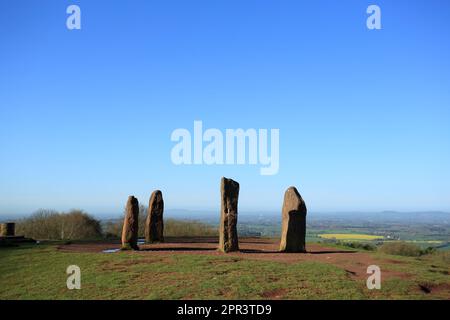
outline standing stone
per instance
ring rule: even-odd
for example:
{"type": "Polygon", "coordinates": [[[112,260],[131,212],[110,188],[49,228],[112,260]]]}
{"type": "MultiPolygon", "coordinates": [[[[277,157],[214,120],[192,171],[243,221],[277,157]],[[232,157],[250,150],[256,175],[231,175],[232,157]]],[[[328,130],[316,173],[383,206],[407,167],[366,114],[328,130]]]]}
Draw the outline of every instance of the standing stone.
{"type": "Polygon", "coordinates": [[[4,223],[0,224],[0,236],[5,236],[3,237],[11,236],[15,236],[15,223],[4,223]]]}
{"type": "Polygon", "coordinates": [[[285,193],[282,211],[282,229],[280,251],[287,252],[306,252],[305,246],[306,224],[306,219],[307,209],[304,201],[295,187],[289,187],[285,193]]]}
{"type": "Polygon", "coordinates": [[[238,237],[237,232],[238,208],[239,184],[231,179],[228,179],[223,177],[221,181],[221,216],[220,223],[219,246],[219,250],[226,252],[239,251],[238,237]]]}
{"type": "Polygon", "coordinates": [[[137,244],[138,238],[138,233],[139,211],[139,203],[137,199],[133,196],[129,196],[126,206],[122,234],[122,250],[129,250],[127,249],[140,250],[137,244]]]}
{"type": "Polygon", "coordinates": [[[145,238],[147,243],[160,242],[164,242],[164,224],[163,219],[164,203],[161,190],[157,190],[152,193],[149,201],[148,212],[145,227],[145,238]]]}

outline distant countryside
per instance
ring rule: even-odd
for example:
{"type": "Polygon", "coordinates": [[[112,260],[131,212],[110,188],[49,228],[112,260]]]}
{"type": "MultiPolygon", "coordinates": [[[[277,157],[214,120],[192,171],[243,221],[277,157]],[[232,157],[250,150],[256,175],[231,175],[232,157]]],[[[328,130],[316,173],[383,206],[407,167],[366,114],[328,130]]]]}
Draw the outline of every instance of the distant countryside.
{"type": "MultiPolygon", "coordinates": [[[[307,253],[282,255],[278,251],[280,220],[276,215],[242,212],[239,226],[240,252],[224,255],[217,251],[218,222],[208,212],[168,211],[164,232],[166,243],[144,244],[143,229],[139,229],[140,252],[118,252],[123,219],[119,218],[97,219],[81,210],[75,210],[64,213],[51,210],[41,210],[17,221],[16,233],[39,242],[14,245],[3,242],[0,249],[1,299],[199,299],[392,299],[450,299],[449,254],[450,215],[446,213],[361,213],[334,215],[310,213],[307,231],[307,253]],[[78,264],[83,271],[83,290],[69,291],[65,289],[65,268],[70,264],[78,264]],[[366,287],[366,267],[371,264],[379,265],[383,273],[383,290],[369,291],[366,287]],[[192,217],[188,221],[183,216],[192,217]]],[[[145,218],[146,207],[140,206],[140,221],[145,218]]]]}

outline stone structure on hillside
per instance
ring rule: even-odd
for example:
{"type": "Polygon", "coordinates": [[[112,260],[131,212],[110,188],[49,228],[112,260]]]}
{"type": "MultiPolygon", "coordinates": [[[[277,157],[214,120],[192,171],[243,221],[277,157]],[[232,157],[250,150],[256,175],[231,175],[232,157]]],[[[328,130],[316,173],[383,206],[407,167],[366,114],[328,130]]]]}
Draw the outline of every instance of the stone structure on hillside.
{"type": "Polygon", "coordinates": [[[306,252],[305,244],[306,226],[306,219],[307,209],[304,201],[298,191],[295,187],[289,187],[285,193],[282,211],[282,231],[281,236],[280,251],[285,252],[306,252]]]}
{"type": "Polygon", "coordinates": [[[9,222],[8,223],[4,223],[0,224],[0,236],[5,237],[11,237],[15,236],[15,223],[9,222]]]}
{"type": "Polygon", "coordinates": [[[221,209],[219,243],[219,250],[226,252],[231,252],[239,250],[238,236],[237,231],[238,209],[239,184],[235,181],[223,177],[221,181],[221,209]]]}
{"type": "Polygon", "coordinates": [[[163,219],[164,203],[162,193],[160,190],[157,190],[152,193],[149,201],[148,212],[145,224],[145,238],[147,243],[164,242],[164,224],[163,219]]]}
{"type": "Polygon", "coordinates": [[[0,226],[0,247],[7,246],[16,246],[21,243],[36,243],[36,241],[30,238],[25,238],[25,236],[17,236],[15,233],[15,225],[17,225],[13,222],[8,222],[6,223],[1,223],[0,226]]]}
{"type": "Polygon", "coordinates": [[[122,234],[122,250],[132,249],[133,250],[140,250],[137,244],[138,240],[139,216],[139,203],[137,199],[133,196],[129,196],[126,206],[122,234]]]}

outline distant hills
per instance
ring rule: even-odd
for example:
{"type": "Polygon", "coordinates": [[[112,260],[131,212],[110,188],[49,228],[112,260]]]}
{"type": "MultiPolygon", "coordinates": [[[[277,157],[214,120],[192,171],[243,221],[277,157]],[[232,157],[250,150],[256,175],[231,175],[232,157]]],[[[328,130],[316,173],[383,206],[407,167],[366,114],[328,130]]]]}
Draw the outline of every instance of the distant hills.
{"type": "MultiPolygon", "coordinates": [[[[308,212],[308,220],[312,221],[317,220],[342,221],[360,221],[375,222],[391,222],[428,223],[443,223],[450,224],[450,212],[433,211],[401,212],[397,211],[388,210],[379,212],[308,212]]],[[[219,221],[219,210],[195,210],[173,209],[166,209],[165,214],[165,218],[192,220],[200,220],[206,222],[215,223],[219,221]]],[[[276,222],[281,220],[281,213],[273,211],[239,211],[239,217],[240,221],[247,222],[252,222],[262,221],[269,222],[271,221],[276,222]]],[[[9,220],[13,221],[28,216],[24,214],[16,215],[10,215],[4,214],[0,216],[0,222],[9,220]]],[[[121,218],[123,216],[119,213],[111,214],[93,215],[100,219],[104,220],[121,218]]]]}
{"type": "MultiPolygon", "coordinates": [[[[399,222],[422,223],[446,223],[450,224],[450,212],[430,211],[407,212],[389,211],[384,211],[380,212],[308,212],[308,220],[350,221],[385,222],[399,222]]],[[[164,213],[166,218],[201,220],[206,222],[210,222],[214,223],[219,221],[219,210],[215,211],[211,210],[205,211],[181,210],[168,210],[164,213]]],[[[243,222],[271,221],[276,222],[281,221],[281,213],[272,211],[241,211],[239,213],[239,220],[243,222]]]]}

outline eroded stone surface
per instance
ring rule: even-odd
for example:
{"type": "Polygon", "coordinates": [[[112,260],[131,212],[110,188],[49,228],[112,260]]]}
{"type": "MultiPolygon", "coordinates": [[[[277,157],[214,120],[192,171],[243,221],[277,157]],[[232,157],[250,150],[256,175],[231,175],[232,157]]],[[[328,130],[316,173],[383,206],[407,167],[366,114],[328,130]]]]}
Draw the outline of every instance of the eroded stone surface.
{"type": "Polygon", "coordinates": [[[164,203],[162,193],[160,190],[155,190],[151,195],[149,202],[148,211],[145,228],[145,234],[146,242],[150,243],[157,242],[164,242],[164,220],[163,222],[164,203]]]}
{"type": "Polygon", "coordinates": [[[280,247],[280,251],[289,252],[306,252],[305,244],[306,228],[306,219],[307,209],[304,201],[298,191],[295,187],[289,187],[285,193],[282,211],[282,230],[280,247]]]}
{"type": "Polygon", "coordinates": [[[230,179],[222,178],[221,183],[221,210],[219,242],[219,250],[226,252],[238,251],[239,249],[237,230],[238,210],[239,183],[230,179]]]}
{"type": "Polygon", "coordinates": [[[137,244],[138,240],[139,218],[139,203],[137,199],[133,196],[129,196],[126,206],[122,234],[122,249],[126,250],[127,249],[138,250],[139,248],[137,244]]]}

